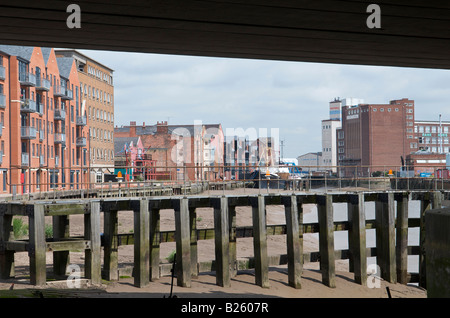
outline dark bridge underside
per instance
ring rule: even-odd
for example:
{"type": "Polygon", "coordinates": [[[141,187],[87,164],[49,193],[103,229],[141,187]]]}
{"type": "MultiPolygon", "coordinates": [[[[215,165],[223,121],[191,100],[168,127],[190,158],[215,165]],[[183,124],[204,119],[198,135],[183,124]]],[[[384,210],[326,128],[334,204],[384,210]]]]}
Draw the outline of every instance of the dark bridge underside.
{"type": "Polygon", "coordinates": [[[290,1],[272,0],[126,0],[33,1],[8,0],[0,2],[0,43],[8,44],[107,50],[222,57],[353,64],[450,69],[450,1],[398,0],[361,1],[357,0],[294,0],[290,1]],[[69,15],[65,10],[70,3],[77,3],[81,9],[81,29],[68,29],[65,23],[69,15]],[[369,13],[365,12],[370,3],[377,3],[381,9],[381,29],[369,29],[365,23],[369,13]]]}

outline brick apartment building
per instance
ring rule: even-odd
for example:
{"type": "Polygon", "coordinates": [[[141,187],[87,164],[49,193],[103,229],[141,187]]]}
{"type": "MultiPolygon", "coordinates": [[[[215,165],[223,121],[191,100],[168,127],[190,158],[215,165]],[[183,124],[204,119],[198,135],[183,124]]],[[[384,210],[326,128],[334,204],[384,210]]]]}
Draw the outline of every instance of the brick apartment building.
{"type": "Polygon", "coordinates": [[[346,106],[342,107],[342,127],[337,130],[337,151],[339,170],[339,176],[366,176],[376,171],[382,171],[392,169],[398,171],[403,164],[407,155],[418,150],[418,143],[415,137],[414,101],[405,98],[398,100],[393,100],[388,104],[361,104],[350,107],[346,106]]]}
{"type": "Polygon", "coordinates": [[[75,50],[55,50],[56,57],[65,57],[75,60],[79,81],[79,90],[81,105],[85,108],[81,111],[84,118],[79,120],[89,120],[88,138],[90,142],[88,154],[90,162],[91,173],[90,178],[90,182],[104,182],[104,173],[108,174],[113,172],[114,164],[114,93],[113,70],[97,61],[75,50]]]}
{"type": "Polygon", "coordinates": [[[54,49],[48,48],[0,45],[0,114],[1,130],[0,193],[12,193],[14,187],[18,193],[41,191],[47,191],[53,188],[63,189],[80,188],[87,179],[85,168],[89,163],[85,154],[90,144],[86,138],[88,130],[86,121],[79,122],[77,117],[81,116],[80,107],[79,83],[76,65],[74,59],[61,59],[56,57],[54,49]]]}
{"type": "Polygon", "coordinates": [[[223,165],[223,146],[224,137],[221,125],[217,124],[205,125],[206,124],[183,125],[168,125],[167,121],[159,122],[155,125],[137,125],[133,120],[128,126],[116,127],[114,130],[114,137],[140,137],[144,146],[145,152],[154,163],[156,167],[154,178],[158,179],[181,180],[216,180],[221,177],[222,171],[217,165],[223,165]]]}

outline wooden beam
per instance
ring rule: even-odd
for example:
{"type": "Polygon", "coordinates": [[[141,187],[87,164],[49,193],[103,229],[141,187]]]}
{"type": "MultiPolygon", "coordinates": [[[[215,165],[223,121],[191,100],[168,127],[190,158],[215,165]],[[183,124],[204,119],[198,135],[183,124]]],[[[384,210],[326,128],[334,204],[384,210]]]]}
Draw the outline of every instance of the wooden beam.
{"type": "Polygon", "coordinates": [[[216,284],[223,287],[230,287],[230,280],[229,235],[230,230],[229,229],[228,202],[227,198],[224,196],[219,199],[212,199],[214,206],[214,217],[215,239],[215,252],[216,274],[216,284]]]}
{"type": "Polygon", "coordinates": [[[322,274],[322,282],[327,286],[331,288],[336,288],[335,279],[335,268],[334,245],[334,235],[332,195],[326,194],[326,195],[317,195],[317,204],[319,224],[320,229],[319,234],[320,262],[322,274]]]}
{"type": "Polygon", "coordinates": [[[134,210],[134,231],[135,235],[134,252],[134,285],[137,287],[146,287],[149,283],[149,272],[150,268],[149,255],[149,242],[150,238],[149,221],[149,210],[148,201],[144,198],[139,201],[139,209],[134,210]]]}
{"type": "Polygon", "coordinates": [[[30,241],[29,245],[30,267],[30,281],[32,285],[43,286],[46,284],[46,259],[45,232],[45,228],[44,205],[35,203],[33,211],[29,216],[29,235],[30,241]]]}
{"type": "Polygon", "coordinates": [[[252,209],[253,231],[254,231],[253,240],[255,260],[255,281],[258,286],[265,288],[269,288],[268,267],[267,237],[266,222],[266,212],[264,196],[259,195],[255,198],[254,196],[252,199],[252,209]]]}

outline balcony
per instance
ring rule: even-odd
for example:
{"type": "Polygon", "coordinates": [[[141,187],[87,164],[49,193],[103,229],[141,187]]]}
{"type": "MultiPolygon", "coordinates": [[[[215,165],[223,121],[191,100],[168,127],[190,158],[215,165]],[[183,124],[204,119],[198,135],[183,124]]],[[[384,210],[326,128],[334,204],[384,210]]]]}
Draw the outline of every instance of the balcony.
{"type": "Polygon", "coordinates": [[[79,126],[86,126],[87,122],[87,120],[86,116],[77,116],[76,119],[76,125],[79,126]]]}
{"type": "Polygon", "coordinates": [[[0,94],[0,108],[5,109],[6,107],[6,95],[2,94],[0,94]]]}
{"type": "Polygon", "coordinates": [[[61,97],[61,99],[68,100],[73,100],[73,91],[69,89],[65,88],[64,87],[65,95],[64,93],[61,97]]]}
{"type": "Polygon", "coordinates": [[[55,167],[59,167],[60,166],[59,159],[60,161],[59,156],[55,156],[55,167]]]}
{"type": "Polygon", "coordinates": [[[59,120],[64,121],[66,117],[66,113],[64,109],[55,109],[54,114],[54,120],[59,120]]]}
{"type": "Polygon", "coordinates": [[[41,142],[45,139],[44,130],[40,129],[42,130],[39,130],[39,141],[41,142]]]}
{"type": "Polygon", "coordinates": [[[65,95],[66,93],[66,88],[62,86],[54,86],[53,89],[53,95],[56,97],[61,97],[65,95]]]}
{"type": "Polygon", "coordinates": [[[36,112],[36,102],[30,99],[22,99],[20,108],[21,112],[32,113],[36,112]]]}
{"type": "Polygon", "coordinates": [[[33,74],[29,72],[25,72],[23,73],[19,73],[19,81],[21,85],[26,86],[36,86],[36,76],[33,74]]]}
{"type": "Polygon", "coordinates": [[[37,132],[35,127],[22,126],[21,129],[21,138],[24,139],[35,139],[37,134],[35,133],[37,132]]]}
{"type": "Polygon", "coordinates": [[[47,79],[39,77],[37,77],[36,80],[36,90],[41,91],[49,91],[51,86],[50,83],[51,82],[47,79]]]}
{"type": "Polygon", "coordinates": [[[43,114],[44,108],[44,104],[38,103],[36,103],[36,111],[41,117],[43,114]]]}
{"type": "Polygon", "coordinates": [[[21,162],[22,166],[29,166],[30,163],[29,158],[29,153],[22,152],[21,157],[21,162]]]}
{"type": "Polygon", "coordinates": [[[54,143],[57,144],[65,144],[66,140],[66,135],[63,133],[56,133],[54,136],[54,143]]]}
{"type": "Polygon", "coordinates": [[[76,140],[76,146],[79,147],[85,147],[87,145],[87,141],[86,137],[77,137],[76,140]]]}
{"type": "Polygon", "coordinates": [[[0,122],[0,138],[2,135],[3,125],[4,124],[0,122]]]}
{"type": "Polygon", "coordinates": [[[40,155],[39,157],[39,161],[40,167],[46,166],[45,165],[44,155],[40,155]]]}
{"type": "Polygon", "coordinates": [[[5,67],[1,66],[0,67],[0,80],[4,80],[6,79],[5,74],[6,74],[5,69],[5,67]]]}
{"type": "Polygon", "coordinates": [[[3,151],[0,151],[0,166],[2,164],[3,158],[3,151]]]}

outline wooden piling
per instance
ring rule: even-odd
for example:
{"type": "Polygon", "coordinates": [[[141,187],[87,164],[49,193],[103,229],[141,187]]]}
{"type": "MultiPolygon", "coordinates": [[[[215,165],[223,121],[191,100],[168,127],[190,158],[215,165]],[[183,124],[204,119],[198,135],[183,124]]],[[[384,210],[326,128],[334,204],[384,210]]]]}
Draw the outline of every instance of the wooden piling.
{"type": "Polygon", "coordinates": [[[236,206],[232,205],[228,205],[229,227],[229,252],[230,272],[230,276],[234,278],[237,274],[237,252],[236,229],[236,206]]]}
{"type": "Polygon", "coordinates": [[[289,285],[297,289],[301,289],[301,278],[303,262],[302,229],[299,220],[302,216],[301,202],[300,205],[300,209],[297,201],[297,197],[293,195],[285,198],[284,207],[285,205],[286,230],[288,269],[288,281],[289,285]]]}
{"type": "Polygon", "coordinates": [[[319,235],[320,263],[322,275],[322,282],[327,286],[331,288],[336,288],[335,279],[335,266],[334,243],[334,232],[332,196],[328,194],[317,196],[317,203],[319,227],[320,228],[319,235]]]}
{"type": "Polygon", "coordinates": [[[159,267],[160,259],[160,209],[150,207],[150,280],[153,281],[159,279],[160,275],[159,267]]]}
{"type": "Polygon", "coordinates": [[[100,201],[91,201],[89,205],[89,213],[84,214],[85,233],[84,235],[86,240],[90,240],[90,249],[85,249],[85,274],[86,278],[90,279],[92,285],[101,285],[101,255],[100,220],[100,201]]]}
{"type": "Polygon", "coordinates": [[[118,237],[117,239],[118,231],[118,210],[112,210],[104,211],[104,266],[103,275],[106,280],[111,281],[115,281],[119,280],[118,257],[118,237]]]}
{"type": "Polygon", "coordinates": [[[397,281],[402,284],[407,284],[408,282],[407,264],[408,256],[408,211],[409,194],[404,192],[399,195],[397,201],[397,207],[396,230],[396,257],[397,277],[397,281]]]}
{"type": "MultiPolygon", "coordinates": [[[[54,215],[52,217],[53,237],[54,241],[60,240],[66,238],[70,237],[69,215],[54,215]]],[[[54,251],[53,254],[53,269],[55,278],[60,279],[66,277],[66,269],[69,264],[69,251],[54,251]]]]}
{"type": "Polygon", "coordinates": [[[139,207],[134,210],[134,281],[134,285],[137,287],[146,287],[149,283],[150,272],[149,252],[150,254],[149,247],[150,234],[149,225],[149,213],[148,200],[144,198],[139,201],[139,207]]]}
{"type": "Polygon", "coordinates": [[[230,287],[230,272],[229,249],[229,232],[228,199],[224,196],[219,199],[213,199],[214,210],[215,250],[216,278],[217,285],[224,287],[230,287]]]}
{"type": "Polygon", "coordinates": [[[196,223],[197,221],[196,208],[194,207],[189,207],[189,214],[190,236],[190,244],[191,266],[191,276],[196,278],[197,276],[198,278],[198,251],[197,228],[196,223]]]}
{"type": "Polygon", "coordinates": [[[377,264],[380,268],[382,278],[391,283],[396,283],[396,263],[395,240],[395,226],[394,193],[391,192],[379,194],[375,204],[376,214],[376,237],[377,259],[377,264]]]}
{"type": "Polygon", "coordinates": [[[30,281],[32,285],[43,286],[46,284],[46,258],[45,235],[45,229],[44,206],[43,204],[35,204],[31,210],[30,208],[29,221],[29,247],[30,269],[30,281]]]}
{"type": "Polygon", "coordinates": [[[191,267],[190,244],[190,226],[188,200],[186,197],[174,200],[175,219],[176,253],[176,261],[177,285],[181,287],[191,287],[191,267]]]}
{"type": "Polygon", "coordinates": [[[358,194],[351,194],[348,198],[348,208],[349,226],[348,237],[350,253],[350,258],[354,275],[355,282],[364,286],[367,286],[367,257],[366,253],[367,249],[366,244],[366,228],[365,205],[364,194],[360,193],[358,194]]]}
{"type": "Polygon", "coordinates": [[[12,222],[13,216],[5,213],[6,208],[5,204],[0,207],[0,270],[0,279],[7,279],[14,276],[15,272],[14,267],[14,251],[10,251],[6,249],[6,244],[10,239],[13,227],[12,222]]]}
{"type": "Polygon", "coordinates": [[[419,242],[419,286],[426,288],[426,264],[425,241],[425,214],[427,210],[441,208],[442,206],[442,193],[439,191],[434,191],[425,193],[421,201],[420,210],[420,219],[419,242]]]}
{"type": "Polygon", "coordinates": [[[266,212],[264,196],[259,194],[256,198],[251,198],[252,208],[253,230],[254,260],[255,260],[255,281],[258,286],[265,288],[269,288],[268,267],[267,235],[266,222],[266,212]]]}

